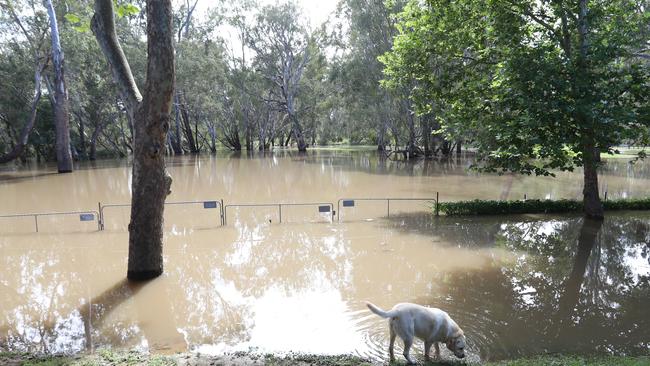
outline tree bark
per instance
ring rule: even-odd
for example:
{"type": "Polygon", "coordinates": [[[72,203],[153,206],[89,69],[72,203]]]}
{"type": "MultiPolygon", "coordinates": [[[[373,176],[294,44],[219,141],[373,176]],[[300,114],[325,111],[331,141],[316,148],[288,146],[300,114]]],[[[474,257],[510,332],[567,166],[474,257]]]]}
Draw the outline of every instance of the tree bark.
{"type": "Polygon", "coordinates": [[[144,100],[140,95],[116,36],[112,0],[96,0],[92,28],[104,53],[108,60],[123,97],[134,117],[134,145],[131,218],[129,225],[129,249],[127,278],[134,280],[146,280],[159,276],[163,271],[163,262],[162,251],[164,202],[170,191],[172,179],[166,172],[164,162],[164,147],[169,126],[174,86],[174,54],[172,40],[172,13],[171,0],[146,0],[148,46],[147,75],[144,100]]]}
{"type": "Polygon", "coordinates": [[[604,218],[604,211],[602,203],[599,196],[598,179],[597,168],[598,164],[595,160],[594,155],[594,149],[593,144],[588,143],[584,146],[583,153],[583,175],[584,179],[583,196],[584,211],[587,216],[593,218],[604,218]]]}
{"type": "Polygon", "coordinates": [[[34,126],[39,102],[41,97],[41,74],[46,64],[37,63],[34,78],[35,79],[34,94],[32,100],[29,116],[26,123],[21,132],[17,142],[10,152],[0,157],[0,163],[5,163],[15,159],[21,155],[28,141],[29,136],[34,126]]]}
{"type": "Polygon", "coordinates": [[[575,118],[582,131],[582,154],[584,178],[583,197],[584,210],[587,217],[596,218],[604,218],[604,210],[599,195],[597,168],[598,164],[595,156],[596,150],[595,132],[596,126],[592,116],[589,115],[588,108],[592,103],[591,91],[590,68],[588,53],[589,48],[588,33],[589,29],[587,19],[587,0],[579,0],[579,7],[578,30],[578,53],[576,63],[576,77],[574,87],[576,95],[575,118]]]}
{"type": "Polygon", "coordinates": [[[52,57],[55,75],[54,95],[55,103],[54,113],[56,136],[56,151],[58,172],[63,173],[72,172],[73,168],[73,161],[70,146],[70,137],[68,107],[64,71],[64,54],[60,44],[58,28],[55,11],[51,0],[45,0],[45,3],[50,21],[52,48],[52,57]]]}

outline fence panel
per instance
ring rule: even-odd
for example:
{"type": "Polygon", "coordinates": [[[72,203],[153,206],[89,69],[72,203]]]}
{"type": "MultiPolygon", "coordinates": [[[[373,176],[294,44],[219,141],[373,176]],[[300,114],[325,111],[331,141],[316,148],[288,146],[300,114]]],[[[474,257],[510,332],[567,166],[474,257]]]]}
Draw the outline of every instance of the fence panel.
{"type": "Polygon", "coordinates": [[[337,218],[339,222],[345,219],[348,221],[381,218],[387,218],[393,215],[418,212],[429,212],[434,213],[437,209],[437,198],[346,198],[344,199],[339,199],[337,203],[337,218]]]}
{"type": "MultiPolygon", "coordinates": [[[[223,205],[221,200],[208,200],[204,201],[191,201],[165,202],[164,221],[165,230],[175,232],[190,228],[194,229],[211,228],[223,225],[223,205]]],[[[130,219],[131,204],[112,204],[100,205],[101,222],[103,230],[127,230],[130,219]]]]}
{"type": "Polygon", "coordinates": [[[100,222],[100,216],[98,212],[90,210],[91,211],[71,211],[63,212],[33,213],[4,215],[0,215],[0,233],[31,233],[36,232],[43,233],[84,232],[97,231],[101,229],[100,222]]]}

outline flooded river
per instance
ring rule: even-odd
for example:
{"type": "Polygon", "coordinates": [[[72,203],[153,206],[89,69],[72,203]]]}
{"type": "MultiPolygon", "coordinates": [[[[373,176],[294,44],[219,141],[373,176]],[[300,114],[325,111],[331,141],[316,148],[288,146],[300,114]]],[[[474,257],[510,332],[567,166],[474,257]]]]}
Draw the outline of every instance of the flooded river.
{"type": "MultiPolygon", "coordinates": [[[[144,285],[124,282],[126,272],[128,207],[118,206],[129,202],[129,167],[126,161],[103,161],[83,166],[72,174],[59,175],[51,165],[13,171],[0,168],[0,215],[31,212],[96,211],[102,202],[105,230],[97,231],[97,221],[80,221],[80,214],[40,216],[36,234],[33,217],[0,218],[0,350],[59,352],[77,352],[106,346],[138,348],[155,352],[195,351],[217,353],[245,350],[268,352],[352,353],[376,359],[387,359],[388,329],[385,321],[366,310],[364,300],[385,308],[406,301],[445,309],[466,332],[471,360],[487,360],[549,352],[647,354],[650,350],[650,318],[646,312],[650,297],[650,212],[608,214],[605,222],[589,222],[576,215],[538,215],[468,218],[431,218],[431,200],[390,201],[365,201],[361,198],[434,198],[438,191],[441,201],[459,199],[580,198],[582,172],[558,173],[557,178],[481,175],[465,170],[472,163],[466,159],[409,163],[378,159],[372,152],[348,152],[321,150],[302,155],[279,152],[264,156],[181,157],[167,162],[174,181],[168,202],[193,202],[166,207],[165,275],[144,285]],[[242,204],[314,203],[302,206],[241,206],[242,204]],[[226,223],[221,222],[221,199],[225,205],[226,223]]],[[[611,197],[642,197],[650,194],[650,164],[628,165],[625,160],[608,160],[601,174],[601,190],[611,197]]],[[[416,354],[421,354],[421,343],[416,343],[416,354]]]]}

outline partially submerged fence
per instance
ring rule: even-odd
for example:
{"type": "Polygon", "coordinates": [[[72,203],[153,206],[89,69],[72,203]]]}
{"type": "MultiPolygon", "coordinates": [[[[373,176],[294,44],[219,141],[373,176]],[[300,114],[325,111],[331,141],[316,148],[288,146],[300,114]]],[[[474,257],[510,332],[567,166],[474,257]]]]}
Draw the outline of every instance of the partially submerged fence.
{"type": "Polygon", "coordinates": [[[277,208],[277,215],[279,224],[283,222],[283,207],[312,207],[317,210],[316,213],[324,216],[326,215],[330,217],[330,222],[334,222],[334,217],[336,213],[333,208],[334,208],[333,204],[325,202],[326,203],[280,203],[258,204],[238,204],[226,205],[224,211],[224,219],[223,224],[227,226],[228,218],[228,208],[257,208],[268,207],[277,208]]]}
{"type": "Polygon", "coordinates": [[[357,207],[357,202],[385,202],[386,212],[386,217],[390,217],[391,213],[391,202],[418,202],[427,203],[426,208],[429,210],[433,210],[437,216],[438,214],[438,193],[436,193],[436,198],[353,198],[339,199],[337,203],[337,216],[339,223],[341,220],[343,210],[357,207]]]}
{"type": "MultiPolygon", "coordinates": [[[[202,207],[202,209],[218,209],[218,226],[224,225],[224,209],[223,200],[204,200],[200,201],[187,201],[165,202],[165,206],[195,206],[202,207]]],[[[106,230],[106,209],[121,208],[131,207],[131,204],[108,204],[102,205],[100,201],[99,206],[99,214],[100,230],[106,230]]]]}
{"type": "MultiPolygon", "coordinates": [[[[435,198],[354,198],[338,199],[335,211],[333,203],[327,202],[305,203],[276,203],[254,204],[236,204],[224,205],[223,199],[215,200],[188,201],[166,202],[164,206],[176,206],[187,207],[194,206],[200,209],[214,209],[218,213],[214,216],[209,216],[211,226],[223,226],[229,223],[229,210],[240,209],[272,209],[279,223],[286,222],[287,210],[298,211],[305,219],[309,214],[313,217],[322,218],[328,222],[341,221],[342,212],[348,212],[358,206],[357,202],[385,202],[386,217],[390,217],[395,211],[394,206],[396,202],[422,202],[426,204],[417,208],[421,210],[433,211],[438,215],[438,193],[435,198]],[[391,202],[394,207],[391,209],[391,202]]],[[[106,230],[107,222],[111,217],[112,209],[129,208],[131,204],[104,204],[100,202],[97,210],[38,213],[32,213],[0,215],[0,220],[5,219],[33,218],[33,227],[35,232],[39,232],[39,217],[50,216],[48,217],[79,215],[79,222],[96,221],[98,231],[106,230]]]]}
{"type": "Polygon", "coordinates": [[[0,219],[8,219],[13,220],[23,218],[33,218],[33,226],[35,232],[39,232],[39,217],[47,217],[54,218],[64,216],[74,216],[78,215],[79,219],[79,222],[84,222],[97,221],[97,230],[101,230],[101,223],[100,214],[96,211],[91,210],[87,211],[72,211],[58,212],[36,213],[13,214],[7,215],[0,215],[0,219]]]}

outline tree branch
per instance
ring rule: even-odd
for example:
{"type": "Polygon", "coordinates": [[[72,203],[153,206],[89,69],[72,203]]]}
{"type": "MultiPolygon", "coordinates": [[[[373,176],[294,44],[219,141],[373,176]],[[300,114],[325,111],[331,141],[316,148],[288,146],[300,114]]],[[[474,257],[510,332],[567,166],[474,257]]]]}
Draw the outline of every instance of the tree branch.
{"type": "Polygon", "coordinates": [[[134,113],[138,104],[142,101],[142,97],[133,77],[130,67],[119,42],[116,33],[114,23],[115,18],[112,0],[95,0],[95,13],[92,18],[91,27],[103,53],[109,62],[112,73],[115,79],[122,98],[127,105],[130,113],[134,113]]]}

